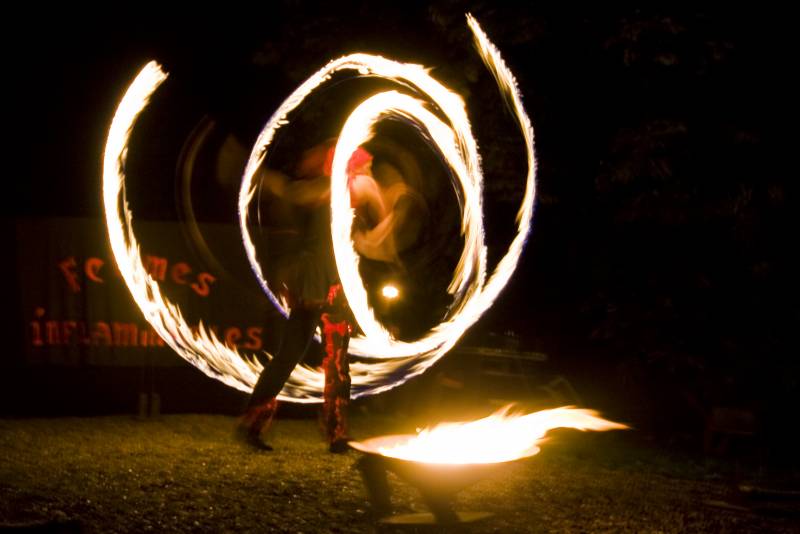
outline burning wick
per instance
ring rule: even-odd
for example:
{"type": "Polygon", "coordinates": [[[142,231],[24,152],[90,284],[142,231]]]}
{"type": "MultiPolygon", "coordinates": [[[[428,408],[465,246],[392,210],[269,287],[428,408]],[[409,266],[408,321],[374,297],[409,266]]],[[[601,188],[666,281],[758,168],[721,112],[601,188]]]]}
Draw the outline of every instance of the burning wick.
{"type": "Polygon", "coordinates": [[[390,284],[386,284],[382,289],[381,293],[383,297],[389,300],[393,300],[399,297],[399,292],[398,288],[390,284]]]}
{"type": "Polygon", "coordinates": [[[565,407],[535,412],[525,415],[510,414],[511,404],[485,418],[465,423],[442,423],[432,428],[423,430],[413,437],[397,436],[398,442],[377,446],[377,451],[382,455],[403,460],[426,463],[443,464],[482,464],[506,462],[537,454],[547,432],[557,428],[571,428],[584,431],[588,430],[601,431],[630,428],[628,426],[601,418],[596,410],[565,407]]]}

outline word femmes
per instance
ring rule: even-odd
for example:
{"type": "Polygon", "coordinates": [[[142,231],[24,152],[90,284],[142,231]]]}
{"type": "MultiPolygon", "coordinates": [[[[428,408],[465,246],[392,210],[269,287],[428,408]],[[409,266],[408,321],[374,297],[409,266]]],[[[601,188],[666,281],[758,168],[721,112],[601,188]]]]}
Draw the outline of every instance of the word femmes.
{"type": "MultiPolygon", "coordinates": [[[[213,275],[207,272],[194,273],[190,265],[185,262],[176,262],[170,265],[167,258],[151,255],[144,255],[143,262],[147,273],[155,280],[161,282],[168,280],[179,285],[188,285],[199,297],[207,297],[210,293],[211,285],[218,279],[213,275]]],[[[103,272],[106,263],[103,259],[96,257],[89,257],[79,265],[74,256],[70,256],[59,262],[58,266],[68,286],[73,293],[79,293],[82,289],[82,284],[89,282],[100,284],[106,283],[103,272]]],[[[114,265],[113,274],[119,277],[119,272],[114,265]]]]}

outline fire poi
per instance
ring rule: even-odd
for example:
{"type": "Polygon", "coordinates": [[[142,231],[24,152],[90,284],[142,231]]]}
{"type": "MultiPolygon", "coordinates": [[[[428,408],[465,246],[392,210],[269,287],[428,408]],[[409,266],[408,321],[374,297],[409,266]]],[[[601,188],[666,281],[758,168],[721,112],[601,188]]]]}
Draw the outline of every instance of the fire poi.
{"type": "MultiPolygon", "coordinates": [[[[349,115],[338,136],[331,172],[331,231],[335,259],[346,297],[362,335],[351,338],[350,352],[367,360],[351,364],[352,398],[386,392],[428,369],[452,347],[472,324],[491,306],[515,270],[531,226],[535,193],[534,135],[514,77],[498,51],[470,14],[466,19],[482,61],[495,78],[523,136],[527,165],[524,195],[517,216],[516,236],[492,273],[487,275],[482,213],[482,172],[480,158],[463,99],[432,77],[427,68],[358,52],[333,60],[309,77],[279,106],[260,133],[252,149],[242,179],[238,203],[241,234],[250,265],[263,290],[285,317],[289,313],[289,303],[279,298],[266,281],[249,230],[249,206],[257,190],[256,175],[278,130],[289,123],[289,115],[333,74],[345,70],[397,82],[406,92],[386,91],[368,97],[349,115]],[[461,228],[465,245],[448,289],[453,301],[442,321],[413,342],[397,340],[378,321],[367,303],[366,289],[359,273],[359,257],[352,242],[353,212],[350,207],[346,168],[350,156],[373,136],[374,124],[391,116],[402,117],[422,129],[450,168],[462,215],[461,228]],[[432,106],[439,110],[438,116],[427,109],[432,106]]],[[[371,492],[385,485],[385,469],[393,470],[419,488],[440,523],[459,520],[447,503],[454,492],[496,466],[533,456],[547,431],[562,427],[590,430],[620,429],[626,426],[603,419],[591,410],[561,408],[524,415],[511,415],[506,411],[469,423],[442,425],[413,436],[384,436],[350,444],[365,454],[361,465],[371,492]]],[[[263,367],[253,354],[243,354],[223,342],[201,323],[198,328],[189,327],[178,307],[162,295],[158,283],[145,271],[133,227],[133,215],[125,196],[125,165],[131,131],[155,91],[167,80],[168,74],[154,61],[143,67],[127,90],[113,117],[104,153],[103,188],[106,221],[112,250],[120,272],[145,318],[172,349],[205,374],[241,391],[251,391],[263,367]]],[[[278,397],[282,402],[321,403],[324,380],[319,369],[297,366],[278,397]]],[[[389,494],[377,497],[379,507],[386,504],[389,494]]]]}
{"type": "MultiPolygon", "coordinates": [[[[362,335],[351,338],[350,353],[368,360],[351,364],[352,398],[377,394],[397,386],[428,369],[452,347],[472,324],[491,306],[515,270],[531,226],[535,193],[534,137],[531,123],[523,108],[516,81],[497,50],[471,15],[466,18],[483,62],[498,82],[498,87],[507,100],[523,136],[528,166],[524,198],[517,214],[517,232],[506,253],[487,279],[481,200],[483,178],[478,150],[462,98],[432,77],[424,66],[398,62],[378,56],[356,53],[333,60],[303,82],[277,109],[256,139],[244,172],[239,197],[239,217],[243,241],[252,269],[267,296],[286,316],[289,304],[278,299],[263,275],[248,228],[248,207],[256,189],[254,178],[279,128],[289,123],[289,114],[336,72],[350,69],[359,75],[386,78],[413,92],[413,96],[395,91],[381,92],[366,99],[349,115],[338,137],[332,169],[331,186],[332,239],[336,263],[346,297],[362,335]],[[401,116],[426,131],[457,180],[465,246],[448,288],[453,301],[441,323],[413,342],[397,340],[378,322],[367,303],[366,290],[358,272],[359,258],[351,240],[353,216],[350,206],[346,170],[348,158],[371,137],[374,123],[390,116],[401,116]],[[446,117],[449,125],[425,108],[426,102],[435,106],[446,117]]],[[[177,305],[167,299],[143,265],[133,226],[133,215],[125,196],[125,167],[129,138],[138,117],[168,75],[155,61],[146,65],[127,90],[113,117],[104,153],[103,186],[105,214],[112,250],[120,272],[145,318],[172,349],[204,373],[244,392],[251,391],[263,367],[253,354],[243,354],[224,343],[201,323],[197,328],[189,327],[177,305]]],[[[298,365],[277,398],[282,401],[309,403],[321,402],[324,380],[320,370],[298,365]]]]}

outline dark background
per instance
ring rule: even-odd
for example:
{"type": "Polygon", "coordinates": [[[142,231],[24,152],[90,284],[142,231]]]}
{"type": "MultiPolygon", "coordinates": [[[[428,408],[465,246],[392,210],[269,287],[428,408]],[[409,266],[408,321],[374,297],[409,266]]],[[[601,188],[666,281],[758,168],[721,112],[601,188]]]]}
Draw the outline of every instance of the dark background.
{"type": "MultiPolygon", "coordinates": [[[[471,330],[471,341],[488,344],[489,333],[514,332],[520,348],[547,353],[552,371],[568,376],[588,404],[619,414],[667,440],[698,440],[715,407],[743,409],[757,415],[759,432],[777,447],[790,447],[781,426],[797,403],[800,373],[794,339],[798,328],[795,186],[793,169],[795,89],[790,80],[796,61],[788,14],[755,5],[739,8],[561,10],[534,5],[447,1],[430,4],[336,3],[333,7],[285,0],[254,11],[234,7],[178,13],[48,13],[45,21],[20,15],[21,36],[5,37],[7,142],[4,232],[19,218],[77,217],[101,219],[101,156],[107,127],[123,90],[147,59],[161,60],[172,77],[134,138],[130,156],[140,179],[132,192],[134,214],[149,220],[180,220],[175,177],[181,147],[202,116],[212,116],[247,147],[277,104],[312,72],[337,55],[360,50],[435,67],[432,74],[464,95],[485,162],[487,235],[494,261],[508,243],[523,185],[520,141],[489,77],[471,46],[463,12],[472,11],[502,53],[518,80],[537,135],[538,195],[533,231],[516,276],[489,313],[471,330]]],[[[202,221],[234,224],[236,185],[210,180],[193,197],[202,221]]],[[[315,142],[335,133],[340,118],[330,107],[326,113],[309,109],[298,137],[314,130],[315,142]]],[[[190,379],[225,397],[222,388],[193,371],[190,379]]],[[[290,134],[275,149],[298,150],[290,134]]],[[[5,280],[15,280],[14,261],[6,264],[5,280]]],[[[39,389],[39,397],[54,391],[52,383],[39,389]]],[[[73,369],[69,372],[85,377],[96,371],[73,369]]],[[[5,412],[27,412],[19,403],[5,412]]],[[[8,325],[20,320],[11,309],[8,325]]]]}

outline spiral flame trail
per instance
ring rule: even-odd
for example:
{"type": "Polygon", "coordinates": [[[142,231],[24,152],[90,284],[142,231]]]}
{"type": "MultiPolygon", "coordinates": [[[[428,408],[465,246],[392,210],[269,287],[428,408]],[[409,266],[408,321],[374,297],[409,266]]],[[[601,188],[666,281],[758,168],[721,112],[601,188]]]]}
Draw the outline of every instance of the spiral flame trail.
{"type": "MultiPolygon", "coordinates": [[[[525,193],[517,218],[517,234],[487,282],[482,219],[482,176],[480,159],[462,98],[433,79],[423,67],[365,54],[353,54],[334,60],[310,77],[283,102],[264,127],[253,148],[244,173],[239,198],[239,217],[245,249],[253,271],[266,294],[285,315],[289,308],[275,297],[263,276],[248,229],[248,207],[257,189],[254,178],[278,129],[288,123],[288,114],[336,72],[350,68],[362,75],[377,75],[412,87],[438,107],[452,126],[447,125],[426,109],[423,101],[392,90],[365,100],[348,118],[338,139],[332,174],[331,201],[334,253],[345,293],[358,323],[367,336],[351,339],[351,352],[374,360],[350,365],[353,398],[384,392],[425,371],[452,347],[463,334],[494,302],[516,267],[529,232],[534,205],[536,168],[532,125],[523,108],[516,81],[497,50],[471,15],[466,18],[484,63],[492,73],[517,120],[525,142],[528,165],[525,193]],[[350,238],[353,214],[349,202],[345,169],[350,153],[372,136],[372,127],[382,117],[399,114],[415,122],[430,135],[460,183],[465,247],[448,290],[455,298],[445,320],[416,342],[404,342],[393,339],[375,318],[366,301],[366,292],[358,273],[358,258],[350,238]]],[[[148,322],[175,351],[206,374],[242,391],[251,391],[262,368],[252,355],[242,355],[224,344],[201,323],[196,330],[188,326],[177,306],[161,295],[157,282],[146,273],[132,227],[133,216],[126,202],[124,165],[130,133],[136,120],[167,75],[154,61],[145,66],[124,95],[111,124],[105,150],[103,180],[106,220],[113,252],[125,281],[148,322]]],[[[321,371],[298,365],[277,398],[286,402],[320,402],[324,380],[321,371]]]]}

